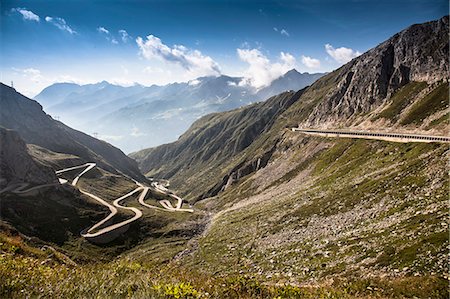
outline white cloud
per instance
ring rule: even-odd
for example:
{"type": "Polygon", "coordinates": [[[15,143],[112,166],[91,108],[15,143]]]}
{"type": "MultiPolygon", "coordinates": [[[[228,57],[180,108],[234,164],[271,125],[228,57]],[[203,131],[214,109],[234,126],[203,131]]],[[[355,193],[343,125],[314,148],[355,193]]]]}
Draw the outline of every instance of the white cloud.
{"type": "Polygon", "coordinates": [[[131,37],[126,30],[122,29],[118,31],[119,34],[121,38],[122,42],[126,43],[130,38],[131,40],[131,37]]]}
{"type": "Polygon", "coordinates": [[[165,70],[161,68],[157,67],[146,66],[142,71],[145,73],[150,74],[155,74],[170,73],[170,71],[169,70],[165,70]]]}
{"type": "Polygon", "coordinates": [[[15,68],[14,67],[11,69],[17,73],[19,73],[24,77],[30,80],[35,83],[40,83],[44,78],[42,75],[40,70],[33,68],[27,68],[25,69],[15,68]]]}
{"type": "Polygon", "coordinates": [[[135,125],[132,129],[131,134],[131,136],[136,137],[137,137],[143,136],[148,135],[144,133],[140,131],[141,130],[137,127],[135,125]]]}
{"type": "Polygon", "coordinates": [[[332,58],[338,62],[343,64],[348,62],[352,59],[360,55],[361,55],[361,53],[350,48],[341,47],[336,49],[331,45],[326,43],[325,47],[326,51],[332,58]]]}
{"type": "Polygon", "coordinates": [[[100,27],[97,28],[97,30],[99,33],[103,33],[108,34],[110,33],[109,30],[108,30],[105,28],[100,26],[100,27]]]}
{"type": "Polygon", "coordinates": [[[321,64],[319,59],[317,59],[307,56],[302,55],[301,57],[301,61],[307,68],[314,69],[320,68],[321,64]]]}
{"type": "Polygon", "coordinates": [[[162,43],[162,42],[159,38],[152,35],[148,35],[145,40],[139,37],[135,40],[140,50],[140,54],[146,59],[151,60],[155,58],[165,62],[177,64],[185,69],[192,75],[196,76],[213,75],[217,75],[221,73],[219,65],[210,57],[203,55],[200,51],[189,49],[182,45],[174,45],[172,48],[162,43]]]}
{"type": "Polygon", "coordinates": [[[273,29],[275,32],[279,32],[281,35],[285,35],[285,36],[289,37],[290,35],[286,29],[278,29],[277,27],[273,27],[273,29]]]}
{"type": "Polygon", "coordinates": [[[195,86],[201,83],[201,81],[197,79],[192,80],[188,81],[188,85],[193,86],[195,86]]]}
{"type": "Polygon", "coordinates": [[[281,35],[284,35],[288,37],[291,35],[286,31],[288,30],[282,29],[280,32],[281,35]]]}
{"type": "Polygon", "coordinates": [[[296,61],[292,54],[281,52],[279,58],[278,62],[273,63],[257,49],[237,49],[238,56],[243,61],[249,64],[248,69],[244,73],[244,79],[238,84],[243,85],[250,85],[256,88],[260,88],[269,85],[272,81],[285,73],[295,67],[296,61]]]}
{"type": "Polygon", "coordinates": [[[34,21],[38,22],[40,21],[40,17],[31,11],[26,9],[27,8],[21,8],[17,7],[19,8],[13,8],[11,11],[20,13],[22,16],[24,20],[34,21]]]}
{"type": "Polygon", "coordinates": [[[117,39],[111,35],[110,31],[104,27],[101,26],[97,28],[97,31],[101,34],[105,36],[105,39],[113,44],[117,45],[119,43],[117,39]]]}
{"type": "Polygon", "coordinates": [[[77,32],[71,28],[63,18],[56,17],[52,17],[46,16],[45,19],[45,21],[52,24],[61,30],[69,32],[71,34],[76,34],[77,32]]]}

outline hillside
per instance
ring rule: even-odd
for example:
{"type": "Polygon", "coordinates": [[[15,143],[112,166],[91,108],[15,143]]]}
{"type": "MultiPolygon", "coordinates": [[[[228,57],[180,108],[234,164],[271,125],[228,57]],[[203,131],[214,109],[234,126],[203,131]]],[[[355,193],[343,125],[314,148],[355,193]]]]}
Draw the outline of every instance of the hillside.
{"type": "Polygon", "coordinates": [[[0,84],[0,126],[17,131],[23,140],[29,144],[35,144],[55,152],[75,155],[80,157],[87,161],[95,161],[104,168],[112,172],[119,171],[134,178],[142,178],[135,162],[126,156],[123,152],[104,141],[99,140],[81,132],[74,130],[60,122],[53,119],[42,110],[42,106],[35,101],[25,97],[6,85],[0,84]]]}
{"type": "Polygon", "coordinates": [[[34,160],[28,152],[25,142],[22,140],[17,132],[0,127],[0,138],[1,142],[0,149],[0,194],[3,188],[10,184],[19,184],[25,182],[36,185],[57,183],[57,179],[55,173],[48,167],[34,160]]]}

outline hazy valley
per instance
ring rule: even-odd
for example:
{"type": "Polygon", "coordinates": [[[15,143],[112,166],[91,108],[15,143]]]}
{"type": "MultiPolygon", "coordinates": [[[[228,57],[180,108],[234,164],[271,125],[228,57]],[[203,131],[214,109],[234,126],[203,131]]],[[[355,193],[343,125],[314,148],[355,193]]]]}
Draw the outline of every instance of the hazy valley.
{"type": "Polygon", "coordinates": [[[185,83],[175,83],[163,86],[155,86],[146,87],[139,85],[128,87],[123,87],[104,82],[82,86],[71,83],[58,83],[46,88],[34,98],[44,106],[45,111],[70,125],[90,134],[95,134],[128,152],[136,151],[140,149],[174,141],[197,119],[209,113],[224,111],[261,101],[286,90],[296,90],[306,87],[322,76],[320,73],[316,74],[300,73],[293,69],[275,80],[268,86],[256,89],[248,85],[239,85],[243,78],[222,75],[218,77],[201,77],[185,83]]]}

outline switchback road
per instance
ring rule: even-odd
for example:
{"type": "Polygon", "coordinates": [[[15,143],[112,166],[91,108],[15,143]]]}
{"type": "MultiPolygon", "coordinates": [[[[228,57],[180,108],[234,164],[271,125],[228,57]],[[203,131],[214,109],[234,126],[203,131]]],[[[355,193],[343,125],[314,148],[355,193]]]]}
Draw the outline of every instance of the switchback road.
{"type": "MultiPolygon", "coordinates": [[[[114,200],[112,204],[98,196],[85,191],[78,187],[79,191],[83,194],[93,199],[110,210],[110,214],[106,217],[88,229],[81,235],[86,238],[95,238],[116,230],[132,223],[143,216],[142,211],[134,207],[129,207],[121,205],[121,201],[141,191],[138,201],[142,206],[162,211],[179,212],[193,212],[193,209],[185,209],[181,208],[183,200],[164,187],[152,182],[152,189],[157,192],[162,193],[177,200],[175,208],[169,200],[160,200],[161,208],[145,203],[145,198],[150,188],[137,181],[133,180],[136,184],[137,188],[130,192],[114,200]],[[135,214],[132,218],[104,227],[102,227],[116,215],[118,214],[118,209],[130,210],[135,214]]],[[[68,183],[68,180],[59,177],[59,183],[39,185],[24,189],[30,185],[27,183],[20,183],[12,185],[0,190],[0,194],[4,192],[10,192],[16,194],[22,194],[42,188],[68,183]]],[[[55,171],[57,175],[70,171],[79,169],[83,169],[80,173],[75,176],[71,183],[72,186],[76,186],[81,177],[95,167],[97,163],[88,163],[55,171]]]]}

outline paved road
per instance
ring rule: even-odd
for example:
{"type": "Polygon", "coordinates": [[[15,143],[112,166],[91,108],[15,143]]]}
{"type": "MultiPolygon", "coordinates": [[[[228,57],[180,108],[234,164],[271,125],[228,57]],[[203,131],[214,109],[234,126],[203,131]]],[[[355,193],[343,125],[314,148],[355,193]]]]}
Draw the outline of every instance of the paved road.
{"type": "Polygon", "coordinates": [[[416,134],[394,133],[379,132],[357,131],[333,130],[318,130],[314,129],[292,128],[292,131],[299,132],[310,135],[329,137],[357,138],[383,140],[397,142],[424,142],[431,143],[429,142],[450,143],[450,137],[443,136],[421,135],[416,134]]]}
{"type": "MultiPolygon", "coordinates": [[[[177,200],[177,204],[174,208],[172,204],[169,200],[160,200],[159,202],[163,208],[158,207],[145,203],[145,198],[148,192],[151,188],[143,185],[143,184],[133,179],[137,186],[137,188],[130,192],[114,200],[112,204],[96,195],[90,193],[78,188],[81,193],[90,197],[101,204],[105,206],[110,210],[110,214],[106,217],[88,229],[82,236],[86,238],[91,238],[98,237],[104,234],[114,231],[131,223],[137,220],[143,216],[142,211],[134,207],[123,206],[120,202],[129,197],[141,191],[138,201],[142,206],[162,211],[179,212],[193,212],[193,209],[183,209],[181,208],[183,200],[165,187],[157,183],[152,183],[152,187],[156,191],[171,197],[177,200]],[[109,226],[101,228],[106,223],[112,219],[118,212],[118,208],[132,211],[135,215],[131,218],[109,226]]],[[[0,191],[0,194],[4,192],[11,192],[17,194],[23,194],[41,188],[69,183],[67,179],[59,178],[59,183],[46,184],[33,187],[23,190],[30,185],[27,183],[19,183],[14,185],[8,186],[0,191]]],[[[59,170],[55,172],[58,175],[72,170],[83,169],[71,182],[71,186],[76,186],[80,178],[95,167],[96,167],[96,163],[87,163],[84,164],[59,170]]]]}
{"type": "MultiPolygon", "coordinates": [[[[143,206],[164,211],[187,211],[187,209],[181,209],[182,199],[178,197],[179,199],[179,204],[174,208],[169,201],[165,202],[164,208],[155,207],[144,202],[146,196],[150,188],[135,180],[133,180],[137,186],[137,188],[130,192],[114,200],[112,205],[98,196],[87,192],[79,188],[80,192],[92,198],[101,204],[109,208],[110,214],[99,222],[87,230],[87,232],[82,234],[83,237],[88,238],[94,238],[118,229],[132,223],[142,217],[143,215],[142,211],[133,207],[127,207],[120,204],[121,201],[133,195],[138,192],[141,192],[138,201],[143,206]],[[117,208],[125,209],[134,212],[135,215],[131,218],[109,226],[99,229],[102,226],[117,214],[118,210],[117,208]]],[[[81,177],[97,165],[94,163],[87,163],[85,164],[56,171],[56,174],[60,174],[65,172],[83,168],[86,168],[75,177],[71,184],[75,187],[81,177]]],[[[67,180],[59,178],[61,183],[67,183],[67,180]]],[[[189,210],[189,212],[193,212],[193,210],[189,210]]],[[[169,190],[165,189],[169,192],[169,190]]]]}
{"type": "Polygon", "coordinates": [[[162,206],[168,210],[172,211],[176,211],[193,212],[193,209],[183,209],[181,208],[183,201],[183,199],[179,197],[162,185],[157,182],[152,182],[151,184],[155,189],[158,192],[171,197],[177,200],[177,204],[174,208],[172,204],[169,200],[160,200],[159,202],[162,206]]]}

